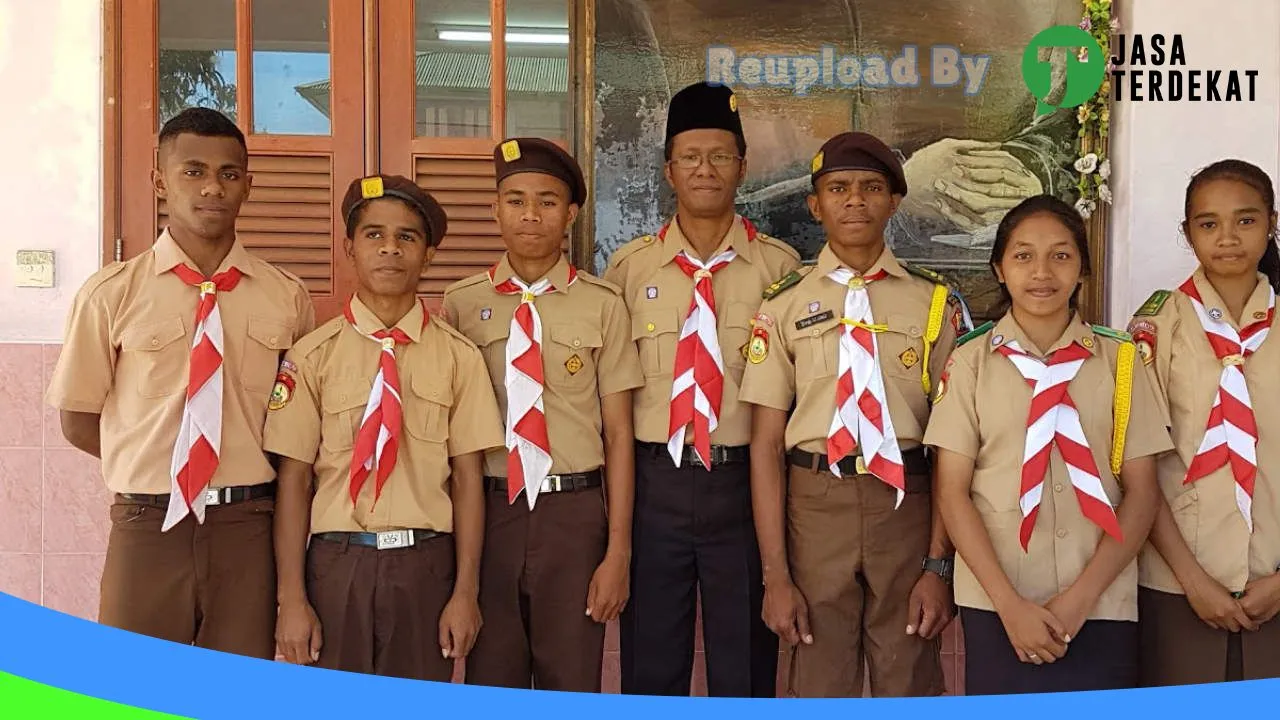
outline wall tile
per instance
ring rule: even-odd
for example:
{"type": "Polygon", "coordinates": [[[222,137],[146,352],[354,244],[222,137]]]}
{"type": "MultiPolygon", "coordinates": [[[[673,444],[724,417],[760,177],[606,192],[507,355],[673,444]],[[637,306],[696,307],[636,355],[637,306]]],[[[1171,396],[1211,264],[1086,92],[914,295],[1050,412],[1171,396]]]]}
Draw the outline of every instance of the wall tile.
{"type": "Polygon", "coordinates": [[[104,553],[82,553],[78,554],[45,554],[44,559],[44,578],[43,589],[44,605],[49,608],[88,620],[97,621],[100,581],[104,558],[104,553]]]}
{"type": "Polygon", "coordinates": [[[0,591],[29,602],[39,604],[41,600],[41,586],[42,556],[34,553],[16,553],[0,552],[0,591]]]}
{"type": "Polygon", "coordinates": [[[43,443],[43,412],[41,407],[43,384],[43,358],[41,345],[29,344],[0,343],[0,447],[41,447],[43,443]]]}
{"type": "MultiPolygon", "coordinates": [[[[30,449],[0,448],[0,552],[39,552],[41,548],[41,521],[42,451],[37,448],[30,449]]],[[[1,426],[7,419],[0,417],[1,426]]]]}
{"type": "Polygon", "coordinates": [[[49,449],[45,451],[45,468],[43,512],[44,521],[43,550],[50,553],[105,553],[110,526],[109,511],[111,495],[103,484],[98,460],[78,450],[72,449],[49,449]]]}

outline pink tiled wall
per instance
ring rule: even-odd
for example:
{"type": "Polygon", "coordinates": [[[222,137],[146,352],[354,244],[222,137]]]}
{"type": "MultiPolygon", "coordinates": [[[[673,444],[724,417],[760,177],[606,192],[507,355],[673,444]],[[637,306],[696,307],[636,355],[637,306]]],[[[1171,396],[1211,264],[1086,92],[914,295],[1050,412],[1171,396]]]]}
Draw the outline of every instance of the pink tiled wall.
{"type": "MultiPolygon", "coordinates": [[[[109,495],[103,485],[96,460],[69,446],[62,437],[57,413],[44,405],[44,393],[61,346],[0,343],[0,591],[80,617],[96,621],[99,583],[109,527],[109,495]]],[[[943,664],[950,693],[961,694],[964,680],[963,652],[958,623],[953,623],[943,638],[943,664]]],[[[604,690],[613,693],[620,691],[620,668],[616,622],[608,628],[604,666],[604,690]]],[[[699,628],[694,667],[693,695],[705,696],[705,667],[699,628]]]]}

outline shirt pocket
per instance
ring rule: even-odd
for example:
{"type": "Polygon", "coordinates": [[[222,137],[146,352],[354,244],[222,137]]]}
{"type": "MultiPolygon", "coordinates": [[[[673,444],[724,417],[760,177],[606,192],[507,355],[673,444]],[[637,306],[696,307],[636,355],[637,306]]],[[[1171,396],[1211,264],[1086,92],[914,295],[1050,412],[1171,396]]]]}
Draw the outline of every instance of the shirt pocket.
{"type": "Polygon", "coordinates": [[[754,308],[746,303],[732,302],[725,307],[720,324],[719,337],[723,362],[736,384],[741,384],[746,358],[746,345],[749,339],[751,330],[751,320],[754,314],[754,308]]]}
{"type": "Polygon", "coordinates": [[[185,391],[188,379],[189,356],[191,349],[189,343],[179,342],[185,338],[186,332],[181,316],[174,316],[133,326],[124,332],[121,337],[122,361],[127,359],[129,364],[121,363],[121,368],[127,377],[137,377],[137,390],[140,396],[148,398],[166,397],[185,391]]]}
{"type": "Polygon", "coordinates": [[[506,346],[510,331],[510,323],[490,320],[479,323],[469,336],[481,351],[495,389],[504,387],[506,362],[505,356],[506,346]]]}
{"type": "MultiPolygon", "coordinates": [[[[801,329],[793,325],[786,330],[794,332],[794,362],[796,370],[796,382],[797,388],[815,380],[835,375],[839,366],[839,354],[840,330],[843,326],[837,318],[833,318],[801,329]]],[[[832,385],[831,391],[834,398],[835,389],[832,385]]]]}
{"type": "Polygon", "coordinates": [[[248,339],[245,343],[240,375],[243,387],[248,391],[262,394],[265,400],[272,390],[284,351],[292,346],[296,327],[284,320],[253,316],[248,319],[247,332],[248,339]]]}
{"type": "Polygon", "coordinates": [[[544,373],[549,383],[573,389],[581,389],[594,384],[597,376],[596,358],[603,343],[601,329],[585,324],[564,324],[549,327],[547,334],[550,342],[544,343],[544,373]]]}
{"type": "Polygon", "coordinates": [[[322,425],[321,430],[323,448],[336,452],[348,450],[353,447],[355,436],[359,428],[372,385],[371,380],[346,379],[326,383],[321,392],[322,425]]]}
{"type": "Polygon", "coordinates": [[[1191,487],[1168,501],[1177,527],[1189,549],[1193,554],[1197,554],[1198,544],[1199,516],[1199,500],[1197,488],[1191,487]]]}
{"type": "Polygon", "coordinates": [[[906,315],[892,314],[887,316],[886,323],[889,331],[880,333],[877,338],[880,351],[880,363],[882,372],[889,376],[914,381],[916,386],[923,392],[921,381],[925,368],[923,325],[919,319],[906,315]]]}
{"type": "Polygon", "coordinates": [[[417,373],[410,380],[411,391],[404,409],[404,429],[407,434],[420,441],[443,444],[449,438],[449,415],[453,402],[452,388],[449,377],[433,375],[426,373],[417,373]]]}
{"type": "Polygon", "coordinates": [[[632,315],[632,337],[636,342],[642,368],[646,377],[659,377],[672,375],[679,334],[683,319],[677,309],[668,307],[640,311],[632,315]]]}

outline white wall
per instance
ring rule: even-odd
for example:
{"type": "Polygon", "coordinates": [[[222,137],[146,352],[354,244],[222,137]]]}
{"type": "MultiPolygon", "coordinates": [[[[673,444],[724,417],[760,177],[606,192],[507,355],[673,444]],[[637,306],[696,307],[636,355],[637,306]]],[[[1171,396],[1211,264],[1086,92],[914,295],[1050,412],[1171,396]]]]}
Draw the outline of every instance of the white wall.
{"type": "Polygon", "coordinates": [[[4,97],[0,119],[0,137],[4,147],[0,173],[0,342],[61,342],[65,316],[77,289],[100,266],[102,241],[102,10],[100,0],[0,0],[0,97],[4,97]],[[55,287],[47,289],[15,288],[15,263],[17,250],[55,250],[55,287]]]}
{"type": "Polygon", "coordinates": [[[1123,34],[1182,33],[1188,69],[1258,69],[1256,101],[1252,103],[1122,102],[1114,105],[1112,142],[1114,203],[1111,228],[1109,323],[1121,326],[1154,289],[1176,287],[1195,268],[1195,259],[1178,233],[1187,181],[1195,170],[1221,158],[1236,157],[1258,164],[1280,183],[1280,42],[1280,3],[1275,0],[1116,0],[1123,34]]]}

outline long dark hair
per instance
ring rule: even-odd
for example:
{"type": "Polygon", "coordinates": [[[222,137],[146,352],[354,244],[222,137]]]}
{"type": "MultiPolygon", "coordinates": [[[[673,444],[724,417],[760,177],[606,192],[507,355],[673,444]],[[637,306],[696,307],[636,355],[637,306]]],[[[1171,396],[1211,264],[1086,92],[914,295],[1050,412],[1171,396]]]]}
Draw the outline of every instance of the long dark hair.
{"type": "MultiPolygon", "coordinates": [[[[1244,183],[1262,195],[1267,207],[1268,223],[1275,212],[1275,193],[1271,179],[1261,168],[1251,163],[1237,159],[1225,159],[1216,162],[1200,170],[1193,175],[1185,191],[1183,231],[1189,238],[1189,220],[1193,193],[1204,184],[1216,180],[1232,180],[1244,183]]],[[[1267,246],[1258,264],[1257,270],[1267,277],[1273,289],[1280,292],[1280,250],[1277,246],[1274,226],[1269,230],[1267,246]]]]}
{"type": "MultiPolygon", "coordinates": [[[[1061,223],[1071,234],[1081,259],[1081,278],[1089,277],[1091,266],[1086,227],[1083,218],[1075,208],[1055,196],[1044,194],[1027,198],[1006,213],[998,226],[989,261],[993,274],[1002,259],[1013,231],[1024,221],[1039,214],[1051,215],[1061,223]]],[[[1005,314],[1012,305],[1012,299],[1004,283],[996,276],[1000,289],[1001,297],[997,305],[997,314],[1005,314]]],[[[1076,311],[1078,304],[1078,292],[1073,292],[1070,299],[1070,308],[1076,311]]]]}

